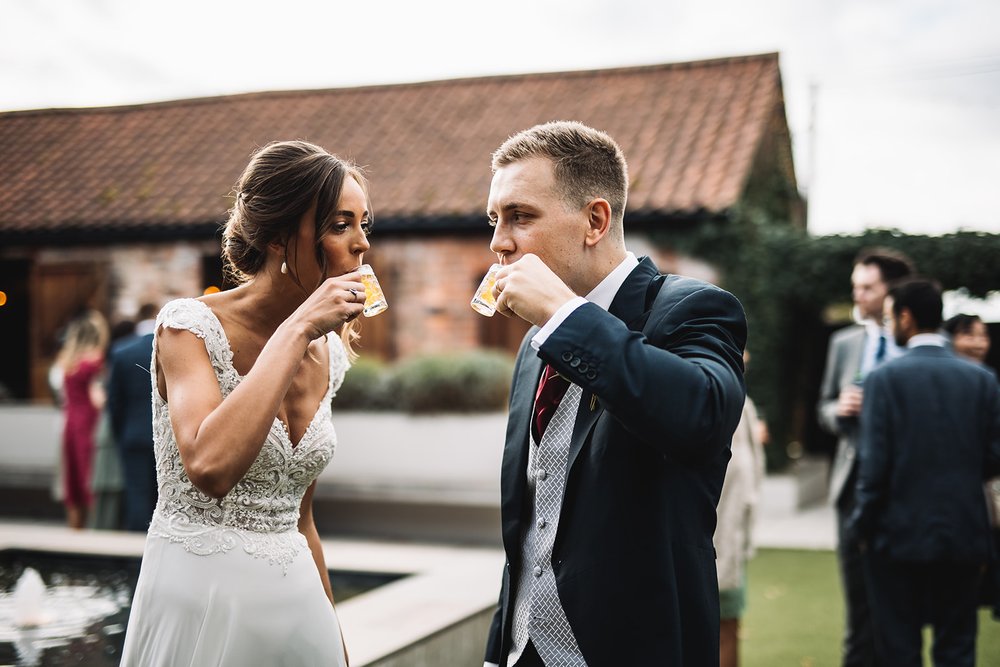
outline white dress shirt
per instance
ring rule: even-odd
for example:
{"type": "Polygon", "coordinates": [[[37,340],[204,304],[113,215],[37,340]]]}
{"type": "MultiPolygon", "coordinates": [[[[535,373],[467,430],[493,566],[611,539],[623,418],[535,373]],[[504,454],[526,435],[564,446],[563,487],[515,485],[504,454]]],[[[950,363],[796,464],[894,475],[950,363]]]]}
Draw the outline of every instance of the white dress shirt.
{"type": "Polygon", "coordinates": [[[625,257],[620,264],[607,275],[586,297],[576,296],[568,301],[560,307],[529,343],[537,352],[547,339],[569,315],[582,305],[591,302],[607,311],[619,290],[627,278],[639,263],[633,252],[627,251],[625,257]]]}
{"type": "Polygon", "coordinates": [[[862,322],[866,332],[865,344],[860,371],[861,377],[865,377],[877,366],[885,363],[902,355],[904,350],[895,343],[893,336],[877,323],[871,320],[866,320],[862,322]],[[885,353],[883,358],[880,362],[876,362],[877,351],[880,337],[885,337],[886,341],[885,353]]]}
{"type": "Polygon", "coordinates": [[[939,333],[922,333],[912,336],[907,343],[907,348],[913,348],[919,346],[930,346],[947,347],[947,339],[939,333]]]}
{"type": "Polygon", "coordinates": [[[138,322],[135,326],[134,334],[137,336],[143,336],[155,332],[156,327],[156,323],[155,319],[148,319],[138,322]]]}

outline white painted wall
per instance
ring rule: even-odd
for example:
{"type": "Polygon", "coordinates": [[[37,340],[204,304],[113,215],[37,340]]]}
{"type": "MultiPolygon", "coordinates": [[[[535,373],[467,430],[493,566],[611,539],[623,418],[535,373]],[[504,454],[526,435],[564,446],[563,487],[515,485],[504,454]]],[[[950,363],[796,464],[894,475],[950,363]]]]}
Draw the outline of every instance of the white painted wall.
{"type": "MultiPolygon", "coordinates": [[[[495,506],[499,504],[499,475],[506,425],[506,413],[419,416],[382,412],[348,412],[335,414],[334,422],[338,435],[338,444],[333,461],[321,475],[318,494],[371,499],[495,506]]],[[[62,418],[58,409],[50,406],[0,406],[0,476],[22,473],[51,474],[58,459],[62,418]]]]}

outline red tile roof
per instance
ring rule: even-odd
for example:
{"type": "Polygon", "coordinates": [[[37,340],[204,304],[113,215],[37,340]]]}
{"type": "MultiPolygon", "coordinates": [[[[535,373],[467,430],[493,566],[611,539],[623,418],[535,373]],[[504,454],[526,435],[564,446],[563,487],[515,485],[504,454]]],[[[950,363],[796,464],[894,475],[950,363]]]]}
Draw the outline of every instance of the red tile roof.
{"type": "MultiPolygon", "coordinates": [[[[508,135],[542,121],[573,118],[606,131],[619,141],[629,161],[631,182],[627,220],[653,215],[667,218],[722,213],[739,201],[759,146],[776,114],[788,141],[777,53],[696,62],[603,70],[492,77],[342,89],[260,93],[111,108],[44,110],[0,114],[0,236],[93,230],[174,235],[215,228],[225,217],[230,190],[254,148],[276,139],[305,138],[368,167],[376,219],[397,228],[415,225],[424,228],[466,221],[484,222],[491,153],[508,135]]],[[[790,166],[786,175],[795,184],[790,166]]]]}

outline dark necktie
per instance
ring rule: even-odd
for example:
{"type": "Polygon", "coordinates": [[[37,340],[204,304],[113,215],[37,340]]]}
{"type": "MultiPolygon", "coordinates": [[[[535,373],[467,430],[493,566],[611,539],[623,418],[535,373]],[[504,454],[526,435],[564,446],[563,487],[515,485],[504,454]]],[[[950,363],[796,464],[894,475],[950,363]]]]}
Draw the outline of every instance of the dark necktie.
{"type": "Polygon", "coordinates": [[[570,383],[562,376],[558,374],[552,366],[547,364],[543,372],[536,396],[532,424],[534,433],[536,437],[536,442],[540,442],[547,426],[566,391],[570,383]]]}
{"type": "Polygon", "coordinates": [[[878,366],[884,361],[886,354],[887,342],[885,333],[880,334],[875,356],[875,365],[878,366]]]}

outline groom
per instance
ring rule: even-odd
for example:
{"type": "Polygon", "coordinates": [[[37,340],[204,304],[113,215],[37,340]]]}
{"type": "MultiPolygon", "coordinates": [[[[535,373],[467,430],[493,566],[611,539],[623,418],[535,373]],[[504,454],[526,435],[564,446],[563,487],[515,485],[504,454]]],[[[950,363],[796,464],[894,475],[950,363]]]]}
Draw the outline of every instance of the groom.
{"type": "Polygon", "coordinates": [[[530,128],[508,139],[494,154],[488,215],[495,229],[491,247],[504,265],[496,284],[498,310],[534,324],[522,344],[514,372],[501,477],[502,536],[507,557],[498,607],[487,646],[486,663],[522,667],[542,665],[606,667],[657,665],[718,666],[719,613],[713,537],[718,499],[745,396],[741,362],[747,326],[742,308],[734,296],[705,282],[660,274],[649,258],[639,260],[624,247],[623,221],[628,179],[625,158],[615,141],[602,132],[574,122],[552,122],[530,128]]]}

